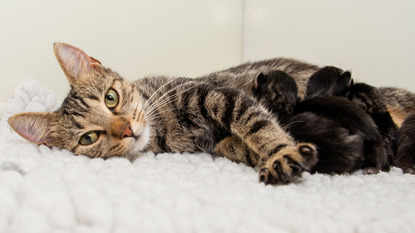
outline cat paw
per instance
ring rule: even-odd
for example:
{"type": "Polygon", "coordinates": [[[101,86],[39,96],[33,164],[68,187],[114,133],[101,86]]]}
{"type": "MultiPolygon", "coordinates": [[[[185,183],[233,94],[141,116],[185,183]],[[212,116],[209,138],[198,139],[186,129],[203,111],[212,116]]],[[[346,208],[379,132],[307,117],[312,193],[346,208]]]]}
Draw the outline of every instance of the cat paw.
{"type": "Polygon", "coordinates": [[[285,184],[290,182],[296,178],[301,177],[302,171],[309,171],[311,167],[315,165],[318,161],[317,154],[317,150],[315,145],[308,143],[300,143],[295,146],[289,146],[282,149],[279,152],[267,159],[264,166],[261,167],[259,174],[259,178],[260,182],[264,182],[266,184],[276,184],[280,183],[285,184]]]}
{"type": "Polygon", "coordinates": [[[366,168],[362,169],[362,174],[366,175],[370,175],[379,173],[380,170],[377,168],[371,167],[366,168]]]}
{"type": "Polygon", "coordinates": [[[404,173],[411,174],[415,174],[415,170],[412,166],[411,168],[402,169],[404,173]]]}

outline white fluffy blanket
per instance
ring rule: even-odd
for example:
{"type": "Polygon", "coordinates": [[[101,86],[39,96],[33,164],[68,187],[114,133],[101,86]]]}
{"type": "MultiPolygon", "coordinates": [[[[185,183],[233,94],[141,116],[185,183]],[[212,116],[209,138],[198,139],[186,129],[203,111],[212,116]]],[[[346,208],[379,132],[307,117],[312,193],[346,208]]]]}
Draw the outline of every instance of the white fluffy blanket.
{"type": "Polygon", "coordinates": [[[3,111],[0,124],[0,232],[114,232],[118,233],[137,232],[304,232],[415,232],[415,175],[402,174],[400,169],[394,168],[388,173],[382,172],[376,175],[362,175],[360,171],[350,175],[303,174],[301,181],[287,185],[275,186],[266,186],[258,182],[257,174],[252,168],[220,158],[214,158],[208,154],[144,154],[133,162],[118,157],[106,160],[75,156],[68,151],[31,144],[14,133],[6,122],[10,115],[25,111],[40,111],[55,110],[59,106],[53,93],[35,81],[28,79],[17,87],[14,95],[0,107],[3,111]]]}

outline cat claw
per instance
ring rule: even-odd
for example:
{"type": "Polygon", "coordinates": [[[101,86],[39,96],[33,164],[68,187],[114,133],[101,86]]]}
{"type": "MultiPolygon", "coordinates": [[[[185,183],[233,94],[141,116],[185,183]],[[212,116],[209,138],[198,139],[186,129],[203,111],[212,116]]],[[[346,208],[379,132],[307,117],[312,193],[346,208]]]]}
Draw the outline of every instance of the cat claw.
{"type": "Polygon", "coordinates": [[[295,178],[300,177],[303,171],[308,171],[316,164],[318,160],[317,155],[317,150],[314,144],[306,143],[299,143],[298,145],[286,147],[282,149],[277,153],[269,158],[268,159],[263,167],[261,167],[259,174],[259,181],[268,184],[286,184],[292,182],[295,178]]]}

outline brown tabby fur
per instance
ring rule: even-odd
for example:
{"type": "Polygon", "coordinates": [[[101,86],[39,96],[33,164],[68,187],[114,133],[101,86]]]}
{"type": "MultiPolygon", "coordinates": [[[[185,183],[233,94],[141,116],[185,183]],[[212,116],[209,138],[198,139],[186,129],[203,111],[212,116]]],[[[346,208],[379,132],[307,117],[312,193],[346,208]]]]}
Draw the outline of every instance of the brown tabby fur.
{"type": "Polygon", "coordinates": [[[242,90],[252,96],[254,88],[257,78],[260,73],[267,75],[273,71],[279,70],[294,78],[298,89],[298,96],[302,99],[304,99],[306,95],[306,89],[309,77],[319,69],[318,66],[292,59],[284,58],[275,58],[273,59],[250,63],[250,62],[225,70],[209,74],[205,76],[201,77],[201,79],[210,83],[220,86],[227,86],[242,90]]]}
{"type": "MultiPolygon", "coordinates": [[[[232,160],[259,167],[261,180],[268,183],[288,182],[300,175],[303,170],[309,170],[316,162],[316,148],[311,144],[295,142],[290,135],[281,128],[273,115],[245,92],[223,85],[219,86],[207,81],[211,76],[194,81],[190,79],[182,78],[157,77],[141,79],[133,83],[128,82],[111,70],[102,66],[99,61],[89,56],[79,49],[63,43],[56,43],[54,47],[56,56],[71,85],[70,93],[56,112],[38,113],[23,113],[12,116],[9,120],[11,127],[23,137],[34,143],[55,146],[90,157],[131,156],[139,152],[151,151],[155,153],[170,152],[204,152],[213,153],[221,151],[217,146],[222,139],[232,135],[241,140],[254,153],[244,154],[223,153],[219,154],[232,160]],[[105,97],[108,90],[113,90],[119,95],[119,101],[115,108],[106,107],[105,97]],[[89,132],[95,132],[98,136],[97,141],[89,145],[81,145],[81,137],[89,132]]],[[[292,60],[282,60],[278,63],[288,67],[292,60]]],[[[223,74],[218,73],[218,82],[222,81],[223,74]]],[[[241,82],[241,88],[245,87],[247,91],[252,89],[244,86],[245,82],[241,82]]],[[[247,70],[252,68],[241,66],[247,70]]]]}
{"type": "Polygon", "coordinates": [[[317,66],[290,59],[280,58],[247,64],[210,74],[195,80],[184,78],[156,77],[146,78],[130,83],[79,49],[65,43],[55,43],[54,48],[55,54],[71,85],[70,93],[56,112],[36,113],[23,113],[12,116],[9,120],[11,127],[24,138],[34,143],[63,148],[78,154],[103,158],[114,156],[134,157],[139,152],[151,151],[155,153],[170,152],[206,152],[258,167],[260,180],[268,184],[287,183],[301,175],[302,171],[311,169],[317,162],[316,148],[312,143],[296,143],[291,136],[281,128],[275,116],[255,100],[253,92],[258,73],[268,73],[274,70],[280,70],[293,77],[298,88],[298,94],[301,99],[305,98],[308,78],[317,70],[317,66]],[[113,90],[119,95],[119,101],[115,108],[106,107],[105,97],[108,90],[113,90]],[[88,132],[97,132],[98,140],[90,145],[81,145],[80,138],[88,132]],[[243,145],[242,149],[231,148],[239,143],[243,145]]]}
{"type": "Polygon", "coordinates": [[[380,87],[378,89],[381,94],[382,101],[384,102],[395,123],[400,127],[402,123],[410,114],[415,112],[415,94],[411,92],[404,89],[397,88],[391,87],[380,87]]]}

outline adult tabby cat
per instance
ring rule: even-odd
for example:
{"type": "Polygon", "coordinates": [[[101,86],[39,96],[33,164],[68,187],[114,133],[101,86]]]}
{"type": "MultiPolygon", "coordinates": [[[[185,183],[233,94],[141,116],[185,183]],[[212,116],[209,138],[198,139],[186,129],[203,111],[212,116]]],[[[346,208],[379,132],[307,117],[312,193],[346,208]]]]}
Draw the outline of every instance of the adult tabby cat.
{"type": "Polygon", "coordinates": [[[269,183],[288,182],[301,175],[302,170],[308,170],[317,162],[316,147],[312,144],[295,142],[292,137],[281,128],[274,116],[247,94],[237,89],[184,78],[173,79],[166,77],[158,77],[142,79],[132,83],[128,82],[111,70],[102,66],[100,62],[79,49],[65,43],[55,43],[54,48],[55,54],[72,87],[70,93],[56,112],[23,113],[12,116],[9,120],[11,127],[24,138],[35,143],[58,147],[91,157],[130,156],[138,152],[151,151],[155,153],[168,152],[221,152],[220,155],[235,161],[248,162],[252,166],[258,166],[260,170],[260,177],[273,177],[262,181],[269,183]],[[220,141],[233,134],[255,153],[249,154],[227,153],[218,147],[220,141]]]}
{"type": "Polygon", "coordinates": [[[268,73],[274,70],[282,70],[295,79],[300,99],[305,98],[308,79],[319,67],[290,59],[275,59],[247,64],[205,76],[195,80],[184,78],[154,77],[142,79],[132,83],[126,81],[113,71],[102,66],[100,62],[79,49],[65,43],[55,43],[54,48],[55,54],[71,85],[71,91],[57,112],[31,113],[23,113],[12,116],[9,120],[11,127],[23,137],[32,142],[67,149],[76,154],[82,154],[90,157],[131,156],[138,152],[151,151],[155,153],[168,152],[206,152],[250,165],[259,167],[260,180],[266,183],[287,183],[300,176],[302,171],[308,170],[315,165],[318,160],[315,145],[308,143],[298,143],[282,129],[273,115],[253,98],[253,90],[259,73],[268,73]],[[233,140],[246,145],[250,152],[232,150],[233,140]]]}

